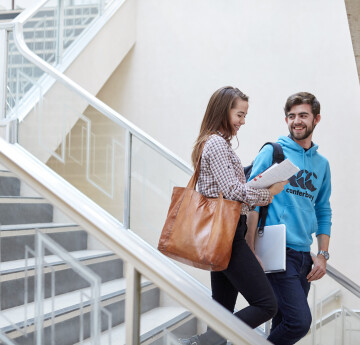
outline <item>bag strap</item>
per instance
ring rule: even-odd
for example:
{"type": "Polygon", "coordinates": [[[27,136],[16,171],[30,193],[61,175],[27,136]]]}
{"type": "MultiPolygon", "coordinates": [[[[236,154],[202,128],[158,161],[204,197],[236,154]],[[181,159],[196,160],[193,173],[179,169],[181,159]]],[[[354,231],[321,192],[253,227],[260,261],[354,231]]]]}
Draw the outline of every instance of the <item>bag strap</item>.
{"type": "Polygon", "coordinates": [[[272,145],[273,149],[273,159],[272,164],[277,163],[281,163],[285,158],[283,151],[283,150],[280,144],[275,142],[266,142],[261,148],[259,151],[261,151],[267,144],[272,145]]]}
{"type": "MultiPolygon", "coordinates": [[[[194,173],[188,183],[187,188],[194,189],[194,191],[199,177],[200,171],[200,166],[202,154],[206,141],[204,141],[201,146],[201,148],[199,152],[199,156],[198,159],[194,173]]],[[[221,191],[219,193],[219,199],[223,199],[223,195],[221,191]]]]}
{"type": "Polygon", "coordinates": [[[206,141],[204,141],[201,145],[201,147],[199,151],[199,155],[194,172],[194,173],[188,183],[187,188],[195,189],[199,177],[200,171],[200,166],[201,158],[204,146],[206,141]]]}
{"type": "MultiPolygon", "coordinates": [[[[285,158],[282,147],[279,143],[271,142],[267,142],[261,147],[260,151],[264,146],[269,144],[273,146],[273,159],[272,164],[277,163],[281,163],[285,158]]],[[[264,206],[260,207],[259,214],[259,218],[260,222],[258,230],[258,235],[261,236],[263,235],[264,231],[265,224],[268,212],[269,205],[264,206]]]]}

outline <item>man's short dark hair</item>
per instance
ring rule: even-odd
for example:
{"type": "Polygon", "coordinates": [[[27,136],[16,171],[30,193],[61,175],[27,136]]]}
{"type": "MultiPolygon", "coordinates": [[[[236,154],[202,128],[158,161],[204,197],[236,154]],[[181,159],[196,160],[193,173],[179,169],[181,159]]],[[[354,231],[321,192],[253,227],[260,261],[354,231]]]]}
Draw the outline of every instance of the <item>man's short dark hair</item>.
{"type": "Polygon", "coordinates": [[[309,104],[311,107],[312,113],[314,117],[319,114],[320,114],[320,104],[316,97],[310,93],[306,92],[299,92],[290,96],[289,96],[287,100],[284,109],[286,117],[287,116],[292,107],[296,105],[305,104],[309,104]]]}

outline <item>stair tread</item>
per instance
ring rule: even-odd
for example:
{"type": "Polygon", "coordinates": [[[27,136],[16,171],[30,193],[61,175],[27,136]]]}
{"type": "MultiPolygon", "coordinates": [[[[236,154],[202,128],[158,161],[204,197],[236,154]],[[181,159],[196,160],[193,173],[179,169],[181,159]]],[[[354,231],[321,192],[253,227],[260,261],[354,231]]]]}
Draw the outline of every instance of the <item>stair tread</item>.
{"type": "Polygon", "coordinates": [[[24,230],[37,228],[39,229],[50,228],[54,228],[75,227],[79,227],[77,224],[67,223],[28,223],[26,224],[18,224],[12,225],[14,224],[8,225],[0,225],[0,230],[3,231],[24,230]]]}
{"type": "MultiPolygon", "coordinates": [[[[181,307],[169,306],[171,307],[158,307],[151,310],[142,314],[141,313],[140,330],[140,336],[152,331],[159,327],[164,326],[169,323],[170,323],[179,317],[183,315],[185,318],[189,313],[185,308],[181,307]]],[[[111,343],[116,344],[125,344],[125,324],[120,325],[112,328],[111,331],[111,343]]],[[[109,336],[107,331],[101,333],[101,343],[106,343],[109,336]]],[[[92,340],[86,340],[82,343],[78,343],[75,345],[90,345],[92,340]]]]}
{"type": "Polygon", "coordinates": [[[44,203],[49,204],[49,201],[41,197],[37,196],[0,196],[0,204],[7,204],[11,203],[21,204],[36,203],[34,204],[44,203]]]}
{"type": "Polygon", "coordinates": [[[9,177],[15,177],[17,176],[13,173],[5,169],[4,167],[0,165],[0,176],[9,177]]]}
{"type": "MultiPolygon", "coordinates": [[[[78,260],[82,261],[88,259],[102,257],[114,254],[110,251],[104,250],[81,250],[77,251],[69,252],[70,255],[78,260]]],[[[7,274],[16,272],[20,271],[24,271],[26,262],[24,258],[19,260],[6,261],[0,263],[0,274],[7,274]]],[[[56,255],[47,255],[44,259],[47,264],[58,265],[64,263],[64,261],[56,255]]],[[[28,269],[35,269],[35,258],[29,258],[27,265],[28,269]]]]}
{"type": "MultiPolygon", "coordinates": [[[[85,303],[89,300],[87,296],[90,296],[90,288],[86,288],[55,296],[53,303],[51,298],[44,299],[44,315],[50,315],[52,308],[52,304],[54,304],[55,315],[62,314],[78,307],[81,301],[81,291],[85,294],[82,301],[85,303]]],[[[2,316],[0,319],[0,329],[5,332],[13,329],[12,324],[22,324],[24,321],[25,309],[25,305],[22,305],[1,311],[2,316]]],[[[110,297],[115,294],[125,291],[126,285],[126,278],[120,278],[101,284],[101,288],[100,295],[102,299],[110,297]]],[[[32,324],[34,318],[35,310],[35,303],[28,303],[27,318],[32,324]]],[[[142,284],[149,284],[148,280],[142,278],[142,284]]]]}

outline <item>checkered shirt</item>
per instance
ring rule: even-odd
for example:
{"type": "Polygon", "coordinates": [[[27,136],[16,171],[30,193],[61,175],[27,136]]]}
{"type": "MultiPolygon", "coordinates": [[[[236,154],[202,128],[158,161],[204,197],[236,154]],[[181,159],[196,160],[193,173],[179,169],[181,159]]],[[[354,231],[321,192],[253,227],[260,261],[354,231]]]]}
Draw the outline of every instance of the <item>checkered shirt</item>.
{"type": "Polygon", "coordinates": [[[268,204],[270,197],[270,193],[268,189],[254,189],[245,185],[246,181],[243,167],[239,158],[234,151],[229,143],[220,135],[214,134],[209,137],[204,146],[201,158],[199,178],[197,186],[200,193],[207,197],[212,197],[217,198],[221,190],[225,199],[240,201],[244,203],[241,213],[246,215],[249,211],[254,209],[255,205],[263,206],[268,204]]]}

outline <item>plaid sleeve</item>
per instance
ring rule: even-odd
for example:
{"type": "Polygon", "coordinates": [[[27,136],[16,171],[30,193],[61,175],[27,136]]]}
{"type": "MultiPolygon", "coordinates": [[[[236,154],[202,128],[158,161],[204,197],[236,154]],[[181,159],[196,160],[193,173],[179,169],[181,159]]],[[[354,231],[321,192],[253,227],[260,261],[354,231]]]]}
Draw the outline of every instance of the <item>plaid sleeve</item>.
{"type": "Polygon", "coordinates": [[[245,183],[242,183],[236,173],[236,168],[230,158],[230,152],[231,148],[226,140],[214,134],[206,143],[203,152],[203,158],[208,160],[209,166],[215,180],[223,194],[225,199],[240,201],[246,203],[251,207],[255,205],[266,205],[269,203],[270,193],[268,189],[257,189],[246,187],[245,183]]]}

